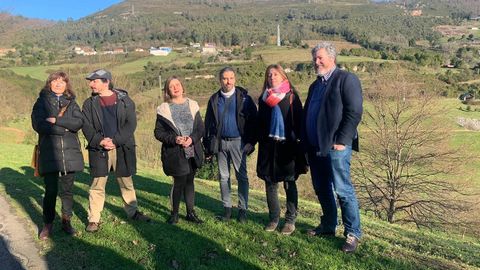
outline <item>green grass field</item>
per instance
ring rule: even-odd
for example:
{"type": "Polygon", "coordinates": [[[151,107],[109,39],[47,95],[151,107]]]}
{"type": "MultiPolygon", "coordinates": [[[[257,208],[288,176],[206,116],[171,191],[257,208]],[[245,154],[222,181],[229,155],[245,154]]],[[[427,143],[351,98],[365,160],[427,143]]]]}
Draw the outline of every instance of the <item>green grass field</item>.
{"type": "Polygon", "coordinates": [[[61,65],[52,65],[48,66],[39,66],[19,67],[15,67],[7,68],[19,75],[26,76],[43,81],[45,80],[45,79],[48,75],[48,70],[57,70],[66,65],[59,66],[61,65]]]}
{"type": "Polygon", "coordinates": [[[196,63],[201,59],[197,57],[192,57],[175,52],[171,52],[168,56],[156,56],[150,55],[131,62],[128,62],[115,67],[111,71],[117,73],[129,74],[144,71],[143,67],[149,62],[155,63],[174,64],[179,65],[177,66],[182,66],[190,62],[196,63]]]}
{"type": "MultiPolygon", "coordinates": [[[[307,62],[311,61],[311,49],[296,48],[276,47],[272,46],[268,46],[261,49],[255,50],[253,51],[253,55],[260,55],[267,65],[276,63],[307,62]]],[[[337,58],[337,62],[340,64],[344,63],[363,62],[387,62],[387,60],[368,58],[369,57],[346,56],[339,55],[337,58]]]]}
{"type": "MultiPolygon", "coordinates": [[[[38,242],[48,262],[49,269],[65,269],[66,265],[81,269],[475,269],[480,267],[480,245],[476,239],[458,237],[453,234],[418,230],[404,226],[391,225],[363,215],[362,219],[364,235],[358,252],[352,255],[342,254],[339,249],[343,242],[342,231],[338,230],[337,237],[323,238],[305,236],[306,230],[317,224],[320,214],[318,203],[304,200],[299,200],[299,217],[297,221],[297,231],[289,237],[276,233],[263,232],[263,227],[268,218],[264,192],[259,190],[251,190],[249,220],[245,225],[235,222],[223,223],[216,221],[215,215],[221,212],[222,207],[219,198],[218,183],[214,181],[196,180],[196,200],[197,212],[206,222],[201,225],[192,225],[182,218],[177,226],[166,224],[169,214],[169,193],[172,181],[158,169],[147,169],[142,166],[134,179],[140,208],[154,219],[152,223],[135,222],[127,219],[122,208],[122,202],[116,182],[110,178],[107,188],[107,197],[102,217],[101,231],[93,234],[84,232],[87,220],[89,175],[85,172],[78,175],[74,188],[75,198],[73,224],[80,233],[74,237],[68,237],[60,229],[59,222],[55,223],[53,238],[46,242],[38,242]]],[[[0,143],[0,151],[7,154],[0,155],[0,192],[4,193],[22,218],[33,221],[34,226],[30,228],[33,236],[37,235],[38,227],[42,225],[41,204],[43,189],[42,179],[33,177],[33,170],[28,166],[33,146],[11,142],[0,143]]],[[[3,137],[15,136],[10,130],[1,130],[3,137]]],[[[60,212],[60,205],[58,201],[56,212],[60,212]]],[[[180,213],[186,212],[182,204],[180,213]]]]}

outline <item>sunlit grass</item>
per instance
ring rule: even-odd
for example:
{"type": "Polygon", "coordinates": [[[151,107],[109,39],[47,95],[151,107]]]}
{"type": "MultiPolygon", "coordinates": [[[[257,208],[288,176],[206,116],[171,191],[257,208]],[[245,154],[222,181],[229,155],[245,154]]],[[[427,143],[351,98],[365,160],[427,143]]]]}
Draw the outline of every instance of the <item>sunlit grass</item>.
{"type": "MultiPolygon", "coordinates": [[[[75,237],[68,237],[60,230],[57,218],[52,240],[39,243],[51,269],[63,268],[67,264],[82,268],[117,269],[320,269],[473,269],[480,266],[479,243],[474,239],[457,237],[455,233],[448,234],[418,230],[408,226],[391,225],[365,215],[362,216],[364,236],[357,254],[345,255],[338,250],[342,243],[341,230],[337,231],[338,238],[309,238],[304,232],[319,222],[320,210],[317,202],[300,198],[297,231],[289,237],[276,233],[263,232],[263,227],[268,219],[264,190],[251,190],[249,220],[246,224],[240,224],[235,221],[224,223],[216,221],[215,216],[222,212],[218,181],[196,180],[196,205],[198,214],[206,222],[201,225],[193,225],[182,219],[186,209],[181,205],[182,218],[176,227],[166,224],[170,209],[168,197],[172,181],[162,173],[160,168],[148,169],[142,165],[134,179],[140,209],[154,218],[152,223],[133,222],[127,219],[122,208],[123,203],[115,179],[110,179],[107,186],[107,197],[100,231],[93,234],[85,232],[88,204],[88,190],[91,180],[87,172],[78,174],[74,189],[75,199],[73,225],[80,233],[75,237]]],[[[33,145],[0,143],[0,151],[7,154],[0,155],[0,189],[16,207],[20,215],[32,220],[37,226],[41,226],[41,200],[43,192],[43,180],[32,176],[32,170],[28,167],[33,145]]],[[[35,236],[38,228],[33,227],[30,232],[35,236]]],[[[236,186],[232,200],[236,201],[236,186]]],[[[60,212],[59,201],[56,212],[60,212]]],[[[283,207],[285,198],[281,197],[283,207]]]]}

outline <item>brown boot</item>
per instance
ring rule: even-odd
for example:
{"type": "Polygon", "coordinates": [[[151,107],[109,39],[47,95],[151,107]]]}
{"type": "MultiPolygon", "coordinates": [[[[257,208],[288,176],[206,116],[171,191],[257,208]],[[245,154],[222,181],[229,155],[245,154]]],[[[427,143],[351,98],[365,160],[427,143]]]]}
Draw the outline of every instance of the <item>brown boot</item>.
{"type": "Polygon", "coordinates": [[[62,230],[68,234],[71,235],[75,235],[76,231],[75,230],[71,225],[70,217],[64,216],[62,218],[62,230]]]}
{"type": "Polygon", "coordinates": [[[86,231],[89,232],[97,232],[99,229],[99,223],[95,222],[89,222],[88,226],[86,227],[86,231]]]}
{"type": "Polygon", "coordinates": [[[52,223],[46,223],[43,228],[39,235],[39,239],[42,240],[47,240],[49,238],[52,231],[53,225],[52,223]]]}

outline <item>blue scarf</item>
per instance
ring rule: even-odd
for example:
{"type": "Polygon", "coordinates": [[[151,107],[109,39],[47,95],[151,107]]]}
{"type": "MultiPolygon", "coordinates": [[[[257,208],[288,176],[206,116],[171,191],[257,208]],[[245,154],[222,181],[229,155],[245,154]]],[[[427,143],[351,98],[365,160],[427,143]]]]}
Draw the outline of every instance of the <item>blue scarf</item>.
{"type": "Polygon", "coordinates": [[[273,138],[274,140],[281,141],[286,140],[285,133],[285,129],[283,116],[280,107],[277,105],[272,108],[271,117],[270,130],[269,137],[273,138]]]}
{"type": "Polygon", "coordinates": [[[285,97],[287,93],[291,91],[289,82],[286,79],[280,86],[275,89],[268,89],[264,91],[263,100],[271,109],[271,119],[270,124],[269,137],[273,138],[273,139],[278,141],[282,141],[286,140],[285,133],[285,126],[283,116],[280,108],[277,104],[285,97]]]}

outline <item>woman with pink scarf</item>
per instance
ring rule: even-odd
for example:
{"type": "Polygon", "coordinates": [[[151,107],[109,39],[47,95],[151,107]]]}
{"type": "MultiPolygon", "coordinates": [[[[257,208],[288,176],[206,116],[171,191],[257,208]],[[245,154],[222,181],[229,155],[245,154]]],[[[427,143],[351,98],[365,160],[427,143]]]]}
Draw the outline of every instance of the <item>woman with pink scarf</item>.
{"type": "Polygon", "coordinates": [[[296,91],[289,81],[281,65],[269,65],[266,70],[263,91],[259,99],[258,122],[258,137],[259,147],[257,163],[257,176],[265,181],[267,202],[269,210],[269,221],[264,230],[271,232],[276,230],[280,220],[280,208],[278,196],[278,183],[282,181],[287,198],[285,220],[281,233],[285,235],[291,235],[295,230],[295,222],[297,214],[298,197],[296,183],[299,173],[306,173],[300,168],[305,168],[305,156],[300,146],[299,142],[302,119],[302,104],[296,91]]]}

